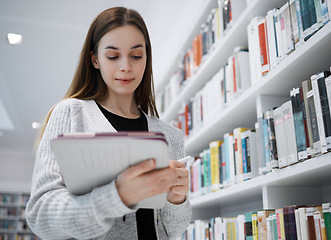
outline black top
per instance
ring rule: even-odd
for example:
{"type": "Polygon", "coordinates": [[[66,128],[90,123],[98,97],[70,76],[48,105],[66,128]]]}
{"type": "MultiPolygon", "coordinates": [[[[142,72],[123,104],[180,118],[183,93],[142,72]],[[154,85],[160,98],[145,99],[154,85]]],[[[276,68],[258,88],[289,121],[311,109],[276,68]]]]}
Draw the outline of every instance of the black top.
{"type": "MultiPolygon", "coordinates": [[[[135,119],[130,119],[119,116],[110,112],[97,103],[99,108],[110,123],[117,131],[148,131],[148,125],[147,120],[144,114],[139,108],[140,113],[140,117],[135,119]]],[[[153,209],[138,209],[136,212],[136,219],[137,225],[138,239],[151,240],[157,240],[154,224],[154,214],[153,209]]],[[[122,220],[125,221],[125,215],[122,220]]]]}

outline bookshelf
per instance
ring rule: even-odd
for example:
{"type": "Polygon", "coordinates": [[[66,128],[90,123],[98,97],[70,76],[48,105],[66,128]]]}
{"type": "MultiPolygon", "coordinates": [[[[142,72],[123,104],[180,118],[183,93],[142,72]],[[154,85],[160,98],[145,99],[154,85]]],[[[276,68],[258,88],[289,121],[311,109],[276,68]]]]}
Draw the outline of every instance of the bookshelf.
{"type": "MultiPolygon", "coordinates": [[[[199,219],[207,219],[218,216],[227,217],[233,217],[246,212],[260,209],[277,208],[293,204],[318,204],[331,201],[331,180],[330,176],[331,166],[331,152],[298,163],[254,178],[231,186],[226,188],[191,199],[193,210],[192,221],[199,219]]],[[[212,140],[221,140],[223,135],[237,127],[244,127],[253,128],[257,118],[258,101],[267,98],[277,98],[290,100],[290,90],[300,85],[304,80],[309,79],[311,75],[325,69],[329,69],[331,65],[331,53],[330,49],[331,39],[331,23],[329,22],[300,47],[293,52],[266,75],[262,77],[261,81],[257,82],[239,96],[228,106],[220,112],[216,112],[207,122],[203,122],[202,127],[188,136],[185,142],[185,149],[187,154],[196,156],[207,147],[212,140]]],[[[251,0],[238,19],[234,19],[233,26],[213,47],[199,67],[196,73],[188,80],[180,93],[161,115],[161,119],[170,122],[176,118],[181,107],[201,89],[226,62],[236,46],[248,46],[247,27],[253,17],[258,15],[265,16],[270,9],[281,7],[287,1],[259,0],[251,0]]],[[[275,102],[275,107],[284,101],[275,102]]],[[[209,12],[212,8],[203,10],[209,12]]],[[[209,6],[214,6],[208,1],[209,6]]],[[[201,15],[207,15],[204,11],[201,15]]],[[[190,35],[188,41],[192,40],[190,35]]]]}
{"type": "Polygon", "coordinates": [[[26,222],[25,214],[25,210],[27,202],[29,198],[29,193],[17,192],[0,192],[0,239],[7,240],[19,240],[21,239],[28,240],[38,239],[29,228],[26,222]]]}

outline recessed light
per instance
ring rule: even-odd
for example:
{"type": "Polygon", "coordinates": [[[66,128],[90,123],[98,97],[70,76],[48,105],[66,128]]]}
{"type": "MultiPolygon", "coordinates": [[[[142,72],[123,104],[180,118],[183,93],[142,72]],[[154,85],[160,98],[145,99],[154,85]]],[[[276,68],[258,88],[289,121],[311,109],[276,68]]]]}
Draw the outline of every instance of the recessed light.
{"type": "Polygon", "coordinates": [[[40,122],[32,122],[32,127],[33,129],[37,129],[40,128],[40,122]]]}
{"type": "Polygon", "coordinates": [[[9,33],[7,35],[8,42],[13,45],[20,44],[22,43],[22,36],[21,34],[9,33]]]}

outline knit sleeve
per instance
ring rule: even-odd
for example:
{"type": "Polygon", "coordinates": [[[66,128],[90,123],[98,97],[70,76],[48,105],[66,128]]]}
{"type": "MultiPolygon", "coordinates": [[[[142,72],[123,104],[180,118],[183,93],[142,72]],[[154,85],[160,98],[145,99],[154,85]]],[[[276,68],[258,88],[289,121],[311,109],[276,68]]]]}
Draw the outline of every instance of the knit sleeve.
{"type": "MultiPolygon", "coordinates": [[[[164,227],[165,231],[159,231],[159,233],[165,232],[167,234],[166,239],[177,239],[187,228],[190,222],[192,210],[189,200],[187,199],[184,203],[177,205],[167,202],[164,208],[160,209],[158,213],[160,215],[160,219],[162,223],[157,226],[160,227],[164,227]]],[[[170,158],[177,160],[184,157],[184,136],[183,132],[179,129],[172,126],[166,123],[160,121],[160,124],[169,142],[170,158]]],[[[161,236],[160,239],[164,239],[161,236]]]]}
{"type": "Polygon", "coordinates": [[[26,209],[27,221],[33,232],[43,239],[67,239],[71,238],[80,239],[89,239],[99,237],[111,230],[116,218],[135,211],[126,207],[122,202],[118,194],[114,181],[101,187],[94,189],[91,193],[78,196],[71,195],[66,188],[57,162],[51,149],[50,143],[58,134],[66,132],[73,132],[79,109],[73,106],[68,102],[61,102],[54,109],[49,120],[36,154],[36,158],[32,182],[31,196],[26,209]]]}

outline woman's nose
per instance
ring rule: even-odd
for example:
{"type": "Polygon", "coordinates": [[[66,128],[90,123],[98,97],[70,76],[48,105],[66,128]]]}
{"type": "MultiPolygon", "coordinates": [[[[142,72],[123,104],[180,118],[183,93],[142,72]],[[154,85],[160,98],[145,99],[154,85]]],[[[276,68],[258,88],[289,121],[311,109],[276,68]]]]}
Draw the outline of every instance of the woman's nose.
{"type": "Polygon", "coordinates": [[[120,63],[120,71],[126,72],[131,71],[132,68],[129,58],[123,58],[121,62],[120,63]]]}

